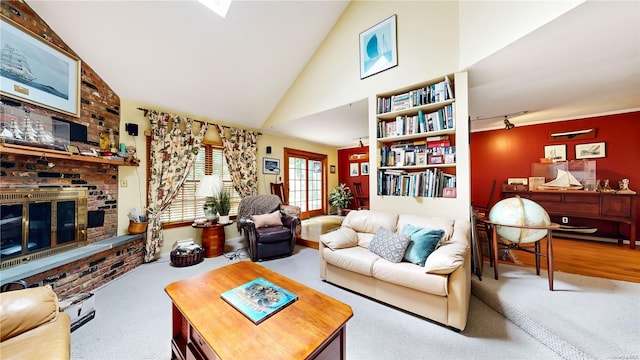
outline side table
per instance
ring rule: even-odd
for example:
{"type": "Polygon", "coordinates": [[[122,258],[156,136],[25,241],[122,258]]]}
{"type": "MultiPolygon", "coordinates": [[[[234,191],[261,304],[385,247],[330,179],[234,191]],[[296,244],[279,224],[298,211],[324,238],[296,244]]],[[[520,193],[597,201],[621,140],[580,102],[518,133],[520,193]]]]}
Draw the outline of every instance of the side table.
{"type": "Polygon", "coordinates": [[[191,227],[202,229],[201,240],[202,247],[204,248],[204,256],[208,258],[211,257],[216,257],[222,255],[224,251],[225,238],[224,227],[233,223],[232,221],[226,224],[212,223],[208,222],[201,224],[194,223],[191,227]]]}

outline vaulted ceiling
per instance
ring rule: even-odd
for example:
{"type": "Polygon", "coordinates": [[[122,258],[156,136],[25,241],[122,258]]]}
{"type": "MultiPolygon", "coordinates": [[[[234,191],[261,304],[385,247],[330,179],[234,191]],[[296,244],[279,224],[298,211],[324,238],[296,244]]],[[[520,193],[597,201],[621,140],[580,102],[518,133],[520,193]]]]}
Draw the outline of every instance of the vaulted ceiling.
{"type": "MultiPolygon", "coordinates": [[[[26,1],[70,47],[104,79],[121,98],[253,128],[260,128],[347,6],[349,1],[234,1],[225,20],[194,1],[26,1]]],[[[472,130],[502,127],[502,115],[523,111],[529,112],[512,120],[516,125],[571,119],[603,113],[614,113],[640,109],[640,1],[612,2],[588,1],[465,70],[469,71],[469,100],[472,130]]],[[[353,146],[368,135],[367,102],[360,101],[272,128],[279,133],[339,147],[353,146]],[[339,126],[345,131],[331,131],[339,126]]]]}

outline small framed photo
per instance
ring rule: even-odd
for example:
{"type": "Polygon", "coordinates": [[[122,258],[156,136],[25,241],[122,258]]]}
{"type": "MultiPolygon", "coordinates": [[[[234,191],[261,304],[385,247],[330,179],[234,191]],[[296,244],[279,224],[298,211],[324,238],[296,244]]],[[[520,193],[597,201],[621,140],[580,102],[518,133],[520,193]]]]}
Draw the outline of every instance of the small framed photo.
{"type": "Polygon", "coordinates": [[[427,154],[424,152],[419,152],[415,154],[416,165],[421,166],[423,166],[427,165],[427,154]]]}
{"type": "Polygon", "coordinates": [[[330,173],[334,174],[336,172],[336,168],[335,165],[330,165],[330,173]]]}
{"type": "Polygon", "coordinates": [[[599,143],[575,144],[575,158],[578,159],[605,158],[606,156],[606,142],[597,142],[599,143]]]}
{"type": "Polygon", "coordinates": [[[553,162],[562,161],[567,161],[567,147],[565,143],[560,145],[550,145],[544,146],[544,158],[552,158],[553,162]]]}
{"type": "Polygon", "coordinates": [[[269,158],[263,157],[263,164],[262,173],[265,174],[279,174],[280,172],[280,160],[278,159],[269,158]]]}
{"type": "Polygon", "coordinates": [[[359,164],[357,163],[350,163],[350,176],[359,176],[359,164]]]}
{"type": "Polygon", "coordinates": [[[360,163],[360,171],[361,175],[369,175],[369,163],[367,162],[362,162],[364,163],[360,163]]]}
{"type": "Polygon", "coordinates": [[[74,155],[79,155],[80,153],[80,152],[77,146],[67,144],[65,147],[66,151],[69,152],[74,155]]]}

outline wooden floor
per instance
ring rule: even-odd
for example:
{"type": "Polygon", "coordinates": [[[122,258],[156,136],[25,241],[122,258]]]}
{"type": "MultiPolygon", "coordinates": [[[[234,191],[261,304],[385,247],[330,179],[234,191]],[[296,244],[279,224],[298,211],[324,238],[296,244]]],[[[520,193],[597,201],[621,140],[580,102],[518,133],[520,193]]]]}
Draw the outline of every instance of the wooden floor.
{"type": "MultiPolygon", "coordinates": [[[[640,247],[636,245],[636,249],[630,249],[628,244],[624,245],[590,240],[579,240],[554,237],[553,243],[554,253],[554,267],[556,271],[640,283],[640,247]]],[[[297,242],[301,245],[318,249],[318,236],[338,227],[335,217],[319,217],[311,219],[314,221],[303,225],[301,237],[297,242]]],[[[516,250],[510,252],[507,261],[499,260],[505,263],[530,267],[535,267],[535,259],[533,254],[516,250]]],[[[541,260],[542,268],[546,269],[546,258],[541,260]]],[[[546,249],[546,239],[541,242],[541,249],[546,249]]],[[[489,258],[485,257],[484,266],[489,267],[489,258]]]]}

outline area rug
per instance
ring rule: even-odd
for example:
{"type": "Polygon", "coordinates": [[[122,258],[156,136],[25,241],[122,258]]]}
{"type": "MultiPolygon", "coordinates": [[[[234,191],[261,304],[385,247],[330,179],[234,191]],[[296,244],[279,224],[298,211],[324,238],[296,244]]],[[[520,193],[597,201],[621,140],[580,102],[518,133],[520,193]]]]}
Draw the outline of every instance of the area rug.
{"type": "MultiPolygon", "coordinates": [[[[318,250],[297,246],[293,256],[270,261],[265,261],[260,264],[350,305],[353,310],[353,317],[347,324],[346,357],[352,360],[477,359],[560,359],[555,353],[521,329],[490,308],[472,295],[467,329],[459,333],[424,319],[374,301],[322,281],[319,277],[318,250]]],[[[171,359],[171,302],[163,290],[166,285],[177,280],[211,270],[238,260],[230,260],[226,257],[208,258],[194,266],[177,268],[170,265],[167,256],[163,255],[159,261],[143,265],[102,287],[94,291],[96,299],[96,317],[72,333],[71,349],[73,360],[131,359],[142,360],[171,359]]],[[[212,314],[213,322],[217,314],[212,314]]]]}
{"type": "Polygon", "coordinates": [[[542,269],[539,277],[534,273],[536,269],[503,264],[499,265],[499,280],[494,280],[493,267],[485,266],[482,281],[476,276],[472,276],[472,293],[482,301],[517,325],[565,359],[640,359],[640,307],[638,302],[640,298],[640,284],[629,282],[611,280],[559,272],[554,273],[554,291],[549,291],[546,271],[542,269]]]}

